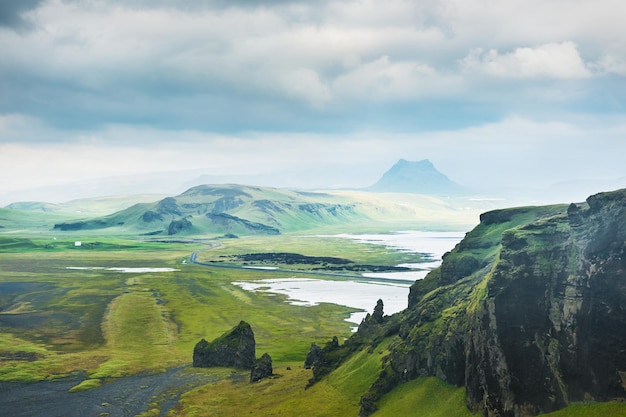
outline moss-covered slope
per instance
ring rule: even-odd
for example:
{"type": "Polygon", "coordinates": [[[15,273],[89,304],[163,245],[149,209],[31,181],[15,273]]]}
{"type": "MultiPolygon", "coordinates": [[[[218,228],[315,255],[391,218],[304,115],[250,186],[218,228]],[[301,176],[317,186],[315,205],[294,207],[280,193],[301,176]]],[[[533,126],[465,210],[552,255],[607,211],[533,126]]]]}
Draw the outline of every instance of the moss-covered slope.
{"type": "MultiPolygon", "coordinates": [[[[622,376],[626,373],[626,206],[626,190],[590,196],[586,203],[543,207],[528,207],[494,211],[484,214],[479,225],[452,251],[445,256],[442,266],[410,289],[409,308],[386,322],[384,334],[395,333],[397,338],[391,344],[381,374],[361,400],[361,416],[373,413],[381,396],[400,384],[421,376],[435,376],[453,385],[465,387],[468,408],[487,416],[530,416],[552,411],[580,401],[603,401],[626,397],[622,376]]],[[[365,335],[361,331],[352,338],[362,340],[365,335]]]]}

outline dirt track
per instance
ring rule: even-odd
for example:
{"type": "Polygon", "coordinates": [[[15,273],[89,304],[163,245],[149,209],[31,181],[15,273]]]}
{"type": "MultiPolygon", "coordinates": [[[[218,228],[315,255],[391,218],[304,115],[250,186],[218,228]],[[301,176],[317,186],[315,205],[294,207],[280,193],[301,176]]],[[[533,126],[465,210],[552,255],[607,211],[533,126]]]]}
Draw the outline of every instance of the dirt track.
{"type": "Polygon", "coordinates": [[[118,417],[133,417],[147,410],[149,403],[161,402],[161,417],[177,403],[181,393],[197,386],[216,381],[216,377],[201,375],[187,367],[171,369],[164,373],[153,375],[130,376],[111,380],[96,389],[69,394],[68,390],[80,382],[81,378],[68,378],[57,381],[45,381],[33,383],[0,383],[0,417],[99,417],[103,416],[118,417]]]}

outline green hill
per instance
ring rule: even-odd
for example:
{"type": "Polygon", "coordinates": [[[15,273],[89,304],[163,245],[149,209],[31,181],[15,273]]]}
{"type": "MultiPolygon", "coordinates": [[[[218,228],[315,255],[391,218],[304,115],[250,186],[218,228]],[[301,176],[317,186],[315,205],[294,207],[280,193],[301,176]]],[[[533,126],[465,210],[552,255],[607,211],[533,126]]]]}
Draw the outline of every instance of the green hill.
{"type": "Polygon", "coordinates": [[[0,233],[5,232],[27,232],[45,230],[50,230],[56,223],[69,220],[74,216],[66,213],[62,213],[45,211],[40,210],[30,211],[7,208],[0,208],[0,233]]]}
{"type": "Polygon", "coordinates": [[[333,226],[347,227],[356,225],[370,229],[376,224],[387,226],[392,223],[407,225],[422,223],[432,225],[438,222],[449,227],[466,227],[473,224],[477,211],[460,210],[451,206],[451,202],[427,196],[414,196],[410,198],[362,192],[306,192],[281,189],[230,184],[226,185],[203,185],[194,187],[175,197],[168,197],[152,203],[140,203],[109,215],[55,223],[54,229],[60,231],[108,230],[118,232],[157,236],[223,234],[247,235],[252,234],[263,234],[270,235],[333,226]]]}
{"type": "Polygon", "coordinates": [[[150,203],[165,197],[165,195],[151,194],[134,194],[130,195],[116,195],[102,196],[78,199],[60,203],[52,203],[36,201],[21,201],[12,203],[6,206],[7,209],[31,212],[58,213],[63,213],[74,216],[80,215],[85,216],[99,216],[106,215],[113,212],[125,209],[137,203],[150,203]]]}

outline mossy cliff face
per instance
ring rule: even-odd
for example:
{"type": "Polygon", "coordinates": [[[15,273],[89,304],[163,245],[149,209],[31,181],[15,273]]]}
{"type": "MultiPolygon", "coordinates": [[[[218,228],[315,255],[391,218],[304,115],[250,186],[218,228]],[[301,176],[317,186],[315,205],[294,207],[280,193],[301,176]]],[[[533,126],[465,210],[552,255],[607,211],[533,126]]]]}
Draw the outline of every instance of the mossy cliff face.
{"type": "Polygon", "coordinates": [[[592,196],[582,205],[533,207],[494,211],[482,216],[481,222],[444,260],[442,267],[412,286],[408,309],[404,312],[398,336],[380,378],[363,398],[362,415],[383,392],[404,380],[420,376],[436,376],[450,383],[466,387],[468,407],[486,416],[519,417],[557,410],[572,402],[593,400],[602,401],[626,397],[622,376],[626,372],[626,190],[592,196]]]}

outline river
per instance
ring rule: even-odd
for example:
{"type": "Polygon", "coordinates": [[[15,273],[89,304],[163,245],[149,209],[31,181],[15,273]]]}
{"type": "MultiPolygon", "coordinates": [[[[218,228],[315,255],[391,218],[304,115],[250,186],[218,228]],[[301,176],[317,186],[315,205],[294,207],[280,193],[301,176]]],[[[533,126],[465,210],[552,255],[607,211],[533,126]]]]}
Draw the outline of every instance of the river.
{"type": "Polygon", "coordinates": [[[465,236],[465,232],[443,232],[403,231],[387,234],[344,234],[319,236],[326,238],[348,239],[365,244],[382,245],[402,252],[419,254],[423,261],[399,265],[416,269],[406,272],[378,273],[364,273],[362,279],[314,279],[295,276],[291,278],[269,278],[260,280],[236,282],[243,290],[286,295],[288,302],[295,305],[312,306],[321,303],[332,303],[362,310],[352,314],[348,320],[352,324],[358,325],[368,312],[372,311],[378,299],[382,299],[384,304],[384,313],[390,315],[407,308],[409,288],[416,280],[424,278],[428,272],[440,265],[442,255],[453,248],[465,236]]]}

